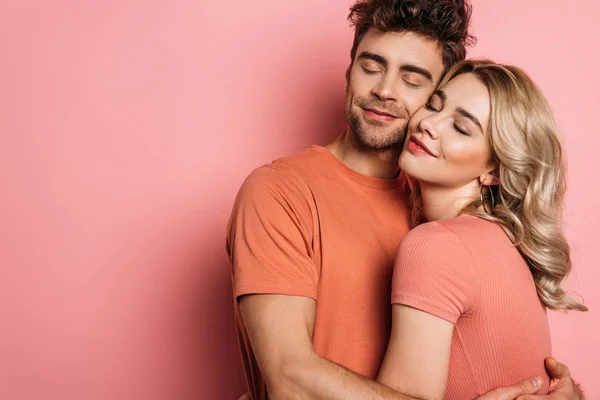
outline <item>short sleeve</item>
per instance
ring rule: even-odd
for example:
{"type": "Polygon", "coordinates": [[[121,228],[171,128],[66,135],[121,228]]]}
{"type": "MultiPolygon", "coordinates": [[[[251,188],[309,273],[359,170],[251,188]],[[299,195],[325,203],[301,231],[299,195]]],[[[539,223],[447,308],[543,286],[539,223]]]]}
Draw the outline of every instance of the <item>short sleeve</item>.
{"type": "Polygon", "coordinates": [[[400,244],[393,275],[392,292],[392,303],[406,305],[426,312],[444,319],[455,324],[460,317],[471,312],[476,304],[479,297],[479,281],[476,266],[468,250],[458,236],[451,230],[435,222],[421,225],[410,231],[400,244]]]}
{"type": "Polygon", "coordinates": [[[277,294],[307,296],[316,299],[319,273],[313,257],[312,245],[313,235],[312,213],[307,197],[291,179],[283,173],[266,166],[256,170],[246,179],[237,196],[227,228],[227,249],[232,268],[234,295],[236,299],[245,294],[277,294]]]}

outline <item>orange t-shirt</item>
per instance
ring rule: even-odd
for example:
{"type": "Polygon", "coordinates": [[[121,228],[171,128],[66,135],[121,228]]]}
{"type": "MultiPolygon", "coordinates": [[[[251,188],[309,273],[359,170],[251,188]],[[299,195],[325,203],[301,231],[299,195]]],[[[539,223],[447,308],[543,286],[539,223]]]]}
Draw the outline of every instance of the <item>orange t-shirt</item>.
{"type": "MultiPolygon", "coordinates": [[[[471,215],[464,215],[453,219],[422,224],[411,231],[401,242],[393,277],[392,303],[408,305],[444,319],[454,324],[446,397],[447,400],[472,399],[498,387],[510,385],[534,375],[547,377],[544,367],[544,358],[551,355],[551,340],[545,307],[538,298],[532,274],[527,264],[517,249],[498,225],[471,215]]],[[[544,379],[544,393],[548,388],[548,379],[544,379]]]]}
{"type": "MultiPolygon", "coordinates": [[[[306,296],[318,301],[313,343],[318,354],[369,378],[375,379],[386,350],[391,322],[390,294],[393,266],[399,242],[409,229],[410,215],[407,198],[407,186],[402,179],[377,179],[357,173],[341,162],[325,148],[315,146],[299,154],[277,160],[252,172],[239,191],[228,226],[227,249],[231,263],[235,299],[242,295],[263,293],[306,296]]],[[[266,388],[244,328],[236,303],[236,314],[238,333],[247,381],[253,399],[267,399],[266,388]]]]}

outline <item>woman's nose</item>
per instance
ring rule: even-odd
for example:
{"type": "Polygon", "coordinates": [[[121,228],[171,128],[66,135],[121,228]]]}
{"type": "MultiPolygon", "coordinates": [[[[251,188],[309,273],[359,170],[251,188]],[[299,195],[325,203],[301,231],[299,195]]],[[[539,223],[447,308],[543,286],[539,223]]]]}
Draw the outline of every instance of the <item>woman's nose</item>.
{"type": "Polygon", "coordinates": [[[437,125],[437,122],[434,116],[424,117],[420,122],[419,125],[420,130],[424,132],[428,135],[433,139],[437,139],[439,137],[439,133],[437,125]]]}

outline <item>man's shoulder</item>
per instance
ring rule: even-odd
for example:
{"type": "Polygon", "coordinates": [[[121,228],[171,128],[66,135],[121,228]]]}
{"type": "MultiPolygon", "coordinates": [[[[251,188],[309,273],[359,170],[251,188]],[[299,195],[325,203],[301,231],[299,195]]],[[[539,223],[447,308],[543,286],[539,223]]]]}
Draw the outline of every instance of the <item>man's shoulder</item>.
{"type": "Polygon", "coordinates": [[[326,148],[318,146],[312,146],[299,153],[279,158],[264,166],[265,167],[269,167],[282,173],[299,174],[304,174],[310,171],[313,171],[325,168],[329,162],[329,158],[333,156],[326,148]]]}
{"type": "Polygon", "coordinates": [[[321,147],[313,146],[299,153],[279,158],[269,163],[257,168],[248,176],[247,181],[259,184],[274,185],[286,184],[292,182],[296,184],[305,184],[313,178],[321,175],[320,172],[326,170],[327,166],[327,150],[321,147]]]}
{"type": "Polygon", "coordinates": [[[240,190],[240,194],[261,193],[266,196],[268,193],[277,194],[292,194],[306,197],[311,190],[314,181],[319,179],[327,169],[327,158],[326,149],[314,146],[299,153],[277,159],[267,164],[261,166],[252,171],[245,180],[240,190]]]}

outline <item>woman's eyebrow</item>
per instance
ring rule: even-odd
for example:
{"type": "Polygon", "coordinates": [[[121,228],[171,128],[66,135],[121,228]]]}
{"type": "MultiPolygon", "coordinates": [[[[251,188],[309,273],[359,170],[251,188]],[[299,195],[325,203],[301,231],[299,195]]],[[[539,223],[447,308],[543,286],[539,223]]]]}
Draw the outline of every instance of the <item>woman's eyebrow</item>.
{"type": "Polygon", "coordinates": [[[472,114],[463,108],[458,107],[456,110],[457,113],[469,119],[478,126],[482,133],[483,133],[483,129],[481,124],[477,118],[472,114]]]}

